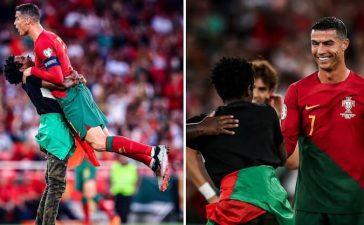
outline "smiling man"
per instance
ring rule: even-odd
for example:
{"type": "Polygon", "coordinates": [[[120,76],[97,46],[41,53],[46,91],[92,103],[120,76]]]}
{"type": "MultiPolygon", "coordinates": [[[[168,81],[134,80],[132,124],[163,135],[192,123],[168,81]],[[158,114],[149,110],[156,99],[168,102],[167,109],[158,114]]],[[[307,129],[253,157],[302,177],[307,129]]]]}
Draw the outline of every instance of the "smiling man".
{"type": "Polygon", "coordinates": [[[318,71],[291,85],[287,91],[283,108],[282,123],[282,130],[288,155],[293,153],[298,139],[300,152],[300,159],[299,172],[296,190],[295,203],[296,225],[329,225],[348,224],[355,225],[364,224],[364,144],[363,140],[364,134],[364,79],[359,75],[348,69],[345,63],[345,52],[349,45],[349,41],[345,24],[339,19],[332,17],[326,17],[321,19],[313,25],[311,35],[311,48],[312,54],[318,66],[318,71]]]}

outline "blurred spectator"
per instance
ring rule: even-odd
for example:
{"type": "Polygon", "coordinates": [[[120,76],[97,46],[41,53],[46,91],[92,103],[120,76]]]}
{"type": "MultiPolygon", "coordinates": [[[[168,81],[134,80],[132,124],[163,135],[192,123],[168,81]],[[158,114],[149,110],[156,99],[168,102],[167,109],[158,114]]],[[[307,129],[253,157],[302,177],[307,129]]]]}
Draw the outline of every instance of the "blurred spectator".
{"type": "Polygon", "coordinates": [[[136,193],[138,184],[138,177],[137,166],[134,164],[129,162],[129,159],[121,155],[116,155],[115,160],[111,166],[110,177],[110,192],[114,199],[115,207],[115,211],[121,219],[122,223],[128,223],[128,216],[130,212],[130,208],[133,195],[136,193]]]}

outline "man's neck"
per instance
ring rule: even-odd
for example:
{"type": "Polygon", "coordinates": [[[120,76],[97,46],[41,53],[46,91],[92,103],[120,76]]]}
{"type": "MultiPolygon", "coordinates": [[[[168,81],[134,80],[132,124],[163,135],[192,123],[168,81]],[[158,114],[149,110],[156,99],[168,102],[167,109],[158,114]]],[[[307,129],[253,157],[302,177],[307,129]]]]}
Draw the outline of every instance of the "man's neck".
{"type": "Polygon", "coordinates": [[[34,24],[32,28],[32,29],[29,30],[28,36],[35,42],[35,41],[39,36],[44,29],[43,28],[39,23],[35,24],[34,24]]]}
{"type": "Polygon", "coordinates": [[[233,102],[241,101],[252,102],[252,98],[249,96],[243,96],[239,98],[234,98],[227,100],[224,101],[224,104],[227,105],[233,102]]]}
{"type": "Polygon", "coordinates": [[[330,83],[332,84],[341,82],[345,80],[349,76],[350,72],[350,70],[346,67],[345,63],[343,66],[339,67],[335,70],[331,71],[327,71],[319,69],[318,76],[318,77],[322,84],[323,83],[330,83]]]}

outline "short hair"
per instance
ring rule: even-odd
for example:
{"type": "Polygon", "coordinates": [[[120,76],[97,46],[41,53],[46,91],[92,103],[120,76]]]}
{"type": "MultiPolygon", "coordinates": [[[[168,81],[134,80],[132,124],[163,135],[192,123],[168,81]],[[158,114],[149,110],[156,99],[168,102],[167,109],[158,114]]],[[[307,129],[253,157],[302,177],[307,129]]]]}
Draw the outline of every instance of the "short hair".
{"type": "Polygon", "coordinates": [[[262,79],[263,83],[268,86],[269,91],[275,91],[276,87],[277,89],[278,81],[278,74],[276,70],[267,60],[258,59],[252,61],[252,65],[254,73],[254,77],[255,79],[259,78],[262,79]]]}
{"type": "Polygon", "coordinates": [[[254,81],[252,65],[246,60],[242,58],[236,57],[222,57],[215,65],[212,71],[212,77],[211,75],[212,82],[215,87],[218,94],[222,99],[224,101],[235,98],[239,98],[243,96],[249,96],[249,89],[252,90],[254,81]]]}
{"type": "Polygon", "coordinates": [[[347,37],[347,30],[346,26],[343,21],[335,17],[324,17],[316,21],[312,27],[312,30],[328,30],[332,29],[336,30],[337,36],[342,39],[348,38],[347,37]]]}
{"type": "Polygon", "coordinates": [[[5,79],[11,84],[18,84],[22,82],[23,73],[20,70],[20,69],[23,65],[22,63],[16,62],[14,59],[16,58],[13,56],[9,56],[6,60],[6,62],[4,66],[4,71],[5,79]]]}
{"type": "Polygon", "coordinates": [[[28,4],[23,4],[16,6],[15,11],[17,11],[21,12],[22,15],[27,15],[31,17],[34,21],[39,21],[40,19],[40,11],[37,5],[36,5],[32,3],[26,3],[28,4]]]}

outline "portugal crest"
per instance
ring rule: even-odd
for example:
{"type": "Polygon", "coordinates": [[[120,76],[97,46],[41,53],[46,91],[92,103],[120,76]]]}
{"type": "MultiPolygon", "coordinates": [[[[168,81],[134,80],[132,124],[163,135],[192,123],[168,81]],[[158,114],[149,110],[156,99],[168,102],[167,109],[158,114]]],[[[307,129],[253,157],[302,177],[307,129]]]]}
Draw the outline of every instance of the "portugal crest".
{"type": "Polygon", "coordinates": [[[342,100],[342,107],[344,107],[345,111],[346,112],[339,114],[346,119],[350,119],[354,117],[355,117],[355,113],[354,115],[351,110],[352,110],[354,106],[355,108],[355,100],[352,100],[352,97],[348,96],[350,97],[346,97],[346,99],[342,100]]]}
{"type": "Polygon", "coordinates": [[[283,104],[281,118],[281,120],[284,120],[287,116],[287,108],[286,104],[283,104]]]}
{"type": "Polygon", "coordinates": [[[50,48],[46,48],[48,49],[44,49],[43,52],[44,56],[48,58],[51,57],[52,53],[52,49],[50,48]]]}

